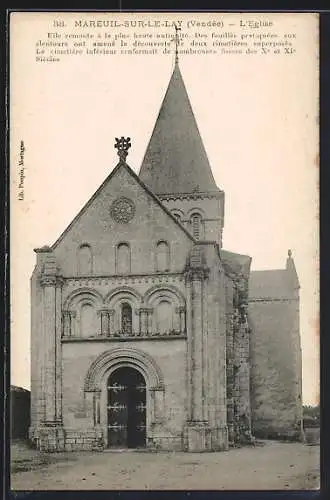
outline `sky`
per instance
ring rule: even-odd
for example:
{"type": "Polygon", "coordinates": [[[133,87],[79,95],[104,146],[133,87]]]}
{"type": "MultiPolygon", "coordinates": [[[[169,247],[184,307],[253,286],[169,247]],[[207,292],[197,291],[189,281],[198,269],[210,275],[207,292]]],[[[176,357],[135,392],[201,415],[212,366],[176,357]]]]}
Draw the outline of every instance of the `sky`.
{"type": "MultiPolygon", "coordinates": [[[[225,191],[225,223],[223,242],[225,250],[251,255],[252,269],[280,269],[285,267],[288,249],[292,250],[301,286],[301,336],[303,359],[303,400],[305,404],[317,404],[319,394],[318,207],[318,47],[317,16],[312,14],[266,14],[274,23],[274,31],[295,33],[295,54],[287,57],[283,54],[254,55],[234,54],[180,55],[180,67],[217,185],[225,191]]],[[[11,19],[10,76],[11,252],[11,384],[30,388],[30,277],[35,264],[34,248],[53,244],[118,162],[113,138],[123,135],[131,137],[132,144],[127,163],[138,173],[174,64],[173,50],[152,55],[65,56],[58,62],[36,62],[36,42],[46,40],[54,19],[54,14],[19,13],[11,19]],[[24,200],[18,200],[20,176],[20,142],[24,140],[24,200]]],[[[191,41],[197,30],[186,25],[192,14],[139,14],[139,19],[183,20],[183,30],[191,41]]],[[[92,14],[62,14],[55,18],[64,19],[66,27],[61,33],[95,33],[95,29],[74,29],[74,19],[96,19],[92,14]]],[[[224,20],[227,26],[233,20],[236,31],[242,15],[193,14],[193,20],[224,20]]],[[[136,14],[98,14],[99,19],[137,19],[136,14]]],[[[146,33],[146,28],[129,28],[124,32],[131,35],[146,33]]],[[[210,34],[210,28],[200,28],[200,33],[210,34]]],[[[147,29],[155,36],[156,28],[147,29]]],[[[244,20],[256,18],[245,15],[244,20]]],[[[111,37],[119,31],[111,30],[111,37]]]]}

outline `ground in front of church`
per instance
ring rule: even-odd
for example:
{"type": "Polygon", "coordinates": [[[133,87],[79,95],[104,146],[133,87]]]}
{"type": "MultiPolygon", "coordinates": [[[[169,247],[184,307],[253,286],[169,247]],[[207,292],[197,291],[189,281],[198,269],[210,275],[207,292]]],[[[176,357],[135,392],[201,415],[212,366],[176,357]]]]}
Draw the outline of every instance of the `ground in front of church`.
{"type": "Polygon", "coordinates": [[[175,453],[165,452],[151,453],[134,451],[78,452],[47,454],[30,449],[23,442],[13,442],[11,449],[11,490],[141,490],[200,490],[271,489],[318,489],[320,480],[319,465],[319,446],[299,443],[290,443],[270,441],[261,441],[255,447],[235,448],[227,452],[205,453],[175,453]]]}

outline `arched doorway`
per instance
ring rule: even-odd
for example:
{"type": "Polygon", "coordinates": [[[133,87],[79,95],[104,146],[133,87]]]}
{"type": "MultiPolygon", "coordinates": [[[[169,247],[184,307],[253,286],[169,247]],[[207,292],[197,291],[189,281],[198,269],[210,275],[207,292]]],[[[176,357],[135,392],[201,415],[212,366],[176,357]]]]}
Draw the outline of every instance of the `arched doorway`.
{"type": "Polygon", "coordinates": [[[108,437],[108,447],[119,447],[136,448],[145,447],[146,443],[146,384],[143,375],[136,369],[129,367],[122,367],[117,369],[108,377],[107,390],[107,415],[108,437]]]}

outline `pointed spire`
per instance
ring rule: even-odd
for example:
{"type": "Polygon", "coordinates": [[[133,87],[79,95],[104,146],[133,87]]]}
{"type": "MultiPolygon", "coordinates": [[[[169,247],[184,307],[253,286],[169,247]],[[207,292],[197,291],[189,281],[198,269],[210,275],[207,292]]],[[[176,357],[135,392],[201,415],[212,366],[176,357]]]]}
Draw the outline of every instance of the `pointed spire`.
{"type": "Polygon", "coordinates": [[[158,194],[205,192],[218,192],[207,156],[190,103],[177,60],[176,53],[176,62],[152,135],[143,160],[139,175],[142,181],[149,186],[152,191],[158,194]]]}
{"type": "Polygon", "coordinates": [[[178,51],[179,41],[179,33],[178,33],[181,29],[182,28],[178,27],[176,23],[174,23],[175,31],[175,36],[173,40],[175,41],[175,65],[178,65],[179,61],[178,51]]]}
{"type": "Polygon", "coordinates": [[[286,263],[286,269],[290,274],[290,281],[292,285],[296,290],[300,287],[299,280],[295,265],[294,260],[292,256],[292,251],[290,248],[288,251],[288,255],[286,263]]]}

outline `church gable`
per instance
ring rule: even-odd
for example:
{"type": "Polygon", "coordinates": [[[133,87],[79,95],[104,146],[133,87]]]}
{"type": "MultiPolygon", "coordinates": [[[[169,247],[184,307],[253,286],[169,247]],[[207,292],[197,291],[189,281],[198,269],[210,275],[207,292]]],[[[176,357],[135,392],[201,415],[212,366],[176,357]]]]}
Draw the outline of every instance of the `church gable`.
{"type": "Polygon", "coordinates": [[[121,161],[53,246],[56,261],[64,276],[77,276],[119,274],[141,274],[165,271],[179,272],[183,270],[188,252],[194,240],[125,163],[121,161]]]}

